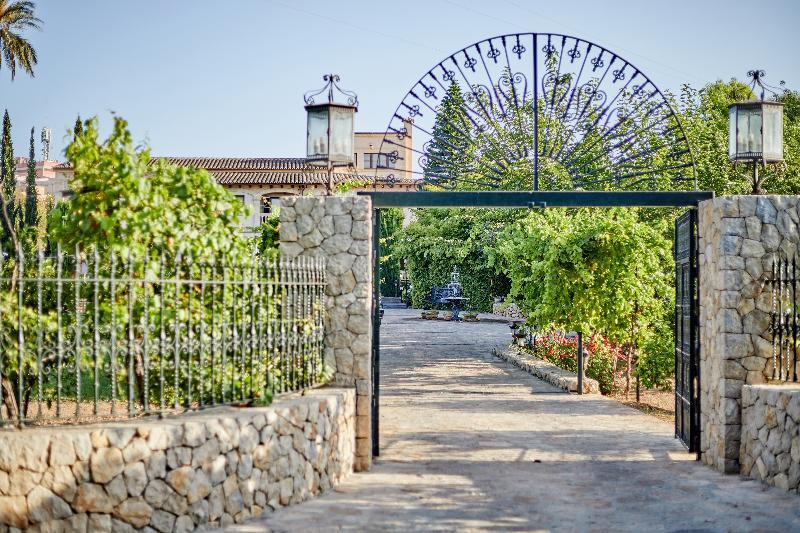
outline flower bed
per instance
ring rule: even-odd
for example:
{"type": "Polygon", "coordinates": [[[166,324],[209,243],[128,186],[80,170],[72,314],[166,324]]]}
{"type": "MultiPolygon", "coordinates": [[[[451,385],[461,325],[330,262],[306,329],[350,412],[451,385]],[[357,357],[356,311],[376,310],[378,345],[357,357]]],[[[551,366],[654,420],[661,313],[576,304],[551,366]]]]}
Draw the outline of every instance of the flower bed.
{"type": "MultiPolygon", "coordinates": [[[[622,377],[625,359],[620,347],[612,343],[599,334],[584,338],[585,364],[585,375],[598,381],[602,394],[612,394],[617,388],[616,381],[622,377]]],[[[573,372],[577,372],[577,336],[568,337],[559,332],[550,332],[536,338],[535,345],[532,350],[533,355],[554,364],[563,369],[573,372]]]]}

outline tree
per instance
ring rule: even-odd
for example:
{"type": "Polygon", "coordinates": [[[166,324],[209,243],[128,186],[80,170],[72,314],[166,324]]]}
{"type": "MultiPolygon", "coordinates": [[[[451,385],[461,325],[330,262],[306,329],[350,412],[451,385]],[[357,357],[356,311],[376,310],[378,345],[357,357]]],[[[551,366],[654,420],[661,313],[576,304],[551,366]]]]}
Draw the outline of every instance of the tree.
{"type": "Polygon", "coordinates": [[[38,224],[39,217],[38,214],[38,196],[36,188],[36,167],[35,154],[34,129],[32,126],[30,140],[29,157],[27,170],[26,187],[25,205],[24,222],[27,227],[35,228],[38,224]]]}
{"type": "Polygon", "coordinates": [[[65,151],[75,171],[69,187],[75,195],[50,214],[50,237],[70,249],[78,245],[85,247],[95,245],[100,249],[128,253],[141,257],[162,251],[168,254],[191,253],[195,259],[218,257],[222,254],[245,254],[248,244],[239,234],[240,221],[247,209],[203,170],[170,165],[162,160],[152,161],[149,148],[135,148],[126,120],[116,116],[113,130],[105,141],[98,140],[98,123],[96,118],[86,121],[84,132],[76,136],[65,151]]]}
{"type": "Polygon", "coordinates": [[[1,209],[3,233],[2,246],[12,246],[16,250],[17,242],[14,224],[17,210],[16,203],[15,163],[11,135],[11,120],[6,109],[3,119],[2,137],[0,141],[0,199],[2,203],[1,209]]]}
{"type": "Polygon", "coordinates": [[[75,124],[73,129],[74,137],[77,137],[82,134],[84,130],[82,121],[81,120],[80,115],[78,115],[76,119],[75,124]]]}
{"type": "Polygon", "coordinates": [[[38,61],[37,54],[30,42],[22,36],[22,32],[31,29],[40,29],[41,20],[34,15],[35,4],[30,1],[18,1],[0,0],[0,67],[5,63],[6,68],[10,69],[12,81],[15,78],[17,67],[21,67],[28,75],[34,76],[33,67],[38,61]]]}
{"type": "Polygon", "coordinates": [[[382,296],[396,296],[395,290],[399,290],[400,272],[400,257],[396,251],[396,243],[403,225],[403,213],[402,209],[396,208],[382,210],[380,222],[380,243],[381,259],[380,257],[381,270],[380,291],[382,296]]]}
{"type": "Polygon", "coordinates": [[[425,152],[425,163],[423,171],[426,180],[451,187],[457,185],[459,181],[464,178],[470,166],[472,144],[469,139],[470,133],[470,124],[464,115],[465,101],[459,85],[452,81],[438,108],[430,142],[425,152]]]}
{"type": "MultiPolygon", "coordinates": [[[[750,87],[733,79],[729,82],[717,81],[698,90],[685,85],[680,98],[679,114],[694,154],[697,170],[698,190],[713,190],[717,195],[751,193],[754,187],[748,165],[733,166],[728,158],[728,108],[732,103],[756,97],[750,87]]],[[[760,179],[757,185],[764,192],[774,194],[800,194],[800,115],[799,111],[800,93],[786,89],[775,98],[785,104],[784,125],[784,151],[785,163],[781,165],[772,165],[760,170],[760,179]]]]}

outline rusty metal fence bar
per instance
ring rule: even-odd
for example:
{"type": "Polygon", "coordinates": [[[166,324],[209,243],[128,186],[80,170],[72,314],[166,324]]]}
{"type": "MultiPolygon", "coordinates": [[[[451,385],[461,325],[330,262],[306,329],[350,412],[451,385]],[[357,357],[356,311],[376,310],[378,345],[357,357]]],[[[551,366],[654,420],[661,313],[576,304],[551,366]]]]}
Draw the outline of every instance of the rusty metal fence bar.
{"type": "Polygon", "coordinates": [[[770,327],[773,337],[772,362],[772,378],[776,380],[798,382],[798,322],[800,318],[800,309],[798,309],[798,266],[798,258],[776,257],[773,262],[772,273],[769,283],[771,290],[771,314],[770,327]]]}
{"type": "Polygon", "coordinates": [[[57,246],[48,256],[41,252],[28,257],[19,249],[16,254],[0,253],[0,425],[56,424],[170,413],[228,404],[245,405],[268,403],[275,394],[305,389],[323,380],[323,319],[326,281],[324,259],[300,258],[291,262],[248,258],[236,261],[194,260],[191,255],[133,257],[130,253],[124,254],[75,249],[68,252],[57,246]]]}

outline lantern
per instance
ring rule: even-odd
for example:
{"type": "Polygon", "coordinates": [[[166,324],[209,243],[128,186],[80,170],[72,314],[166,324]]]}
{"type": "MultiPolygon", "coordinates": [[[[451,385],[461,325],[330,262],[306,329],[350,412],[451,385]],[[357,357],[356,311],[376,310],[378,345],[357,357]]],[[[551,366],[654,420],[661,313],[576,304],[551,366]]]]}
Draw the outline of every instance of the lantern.
{"type": "Polygon", "coordinates": [[[765,75],[764,71],[756,69],[748,72],[748,76],[752,78],[751,87],[754,91],[757,84],[761,89],[761,100],[752,100],[733,103],[729,108],[729,158],[735,165],[740,162],[752,163],[752,194],[761,194],[761,183],[763,179],[758,176],[758,165],[783,162],[783,104],[776,101],[765,101],[765,90],[778,94],[761,80],[765,75]]]}
{"type": "Polygon", "coordinates": [[[333,179],[332,168],[339,166],[354,166],[354,115],[357,111],[358,101],[356,94],[342,89],[338,86],[339,76],[335,74],[329,74],[322,77],[326,84],[323,88],[306,94],[304,98],[307,115],[307,163],[325,166],[328,171],[328,194],[333,193],[333,179]],[[327,91],[327,101],[317,102],[315,99],[327,91]],[[336,102],[334,91],[344,98],[344,102],[336,102]]]}
{"type": "Polygon", "coordinates": [[[783,161],[783,104],[779,102],[758,100],[733,103],[729,109],[729,159],[734,162],[745,161],[759,161],[765,163],[775,163],[783,161]]]}

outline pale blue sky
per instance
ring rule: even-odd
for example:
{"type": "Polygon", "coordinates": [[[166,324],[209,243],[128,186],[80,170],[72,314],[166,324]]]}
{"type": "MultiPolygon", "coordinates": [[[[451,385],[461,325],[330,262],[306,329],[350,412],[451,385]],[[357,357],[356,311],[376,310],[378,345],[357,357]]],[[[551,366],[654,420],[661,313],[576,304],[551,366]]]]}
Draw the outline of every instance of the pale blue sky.
{"type": "Polygon", "coordinates": [[[156,155],[304,156],[305,116],[301,94],[322,85],[322,73],[340,73],[343,87],[356,91],[361,101],[355,129],[384,131],[394,109],[414,82],[431,67],[454,51],[489,36],[526,31],[565,33],[591,40],[624,56],[664,89],[677,90],[684,83],[700,86],[716,79],[743,78],[747,70],[757,67],[766,70],[769,83],[785,79],[791,88],[800,89],[800,0],[761,0],[757,2],[706,0],[631,1],[449,0],[352,1],[290,0],[37,0],[37,12],[44,21],[43,31],[30,34],[41,58],[33,80],[22,74],[12,83],[6,69],[0,70],[1,105],[12,115],[16,155],[26,155],[29,127],[49,126],[53,131],[53,154],[61,158],[65,135],[79,112],[84,117],[98,115],[107,128],[111,110],[129,120],[135,139],[148,141],[156,155]]]}

